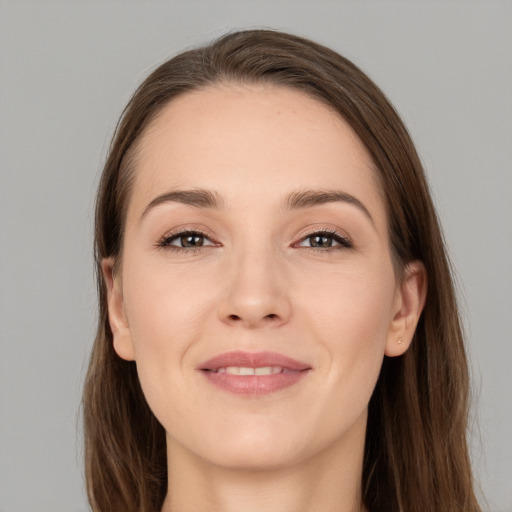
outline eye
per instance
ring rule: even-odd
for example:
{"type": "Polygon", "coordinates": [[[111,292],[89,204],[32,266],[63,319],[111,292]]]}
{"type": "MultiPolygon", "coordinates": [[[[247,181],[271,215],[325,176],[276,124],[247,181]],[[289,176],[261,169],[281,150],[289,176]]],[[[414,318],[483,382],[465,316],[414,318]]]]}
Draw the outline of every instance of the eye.
{"type": "Polygon", "coordinates": [[[216,244],[209,239],[205,234],[197,231],[184,231],[173,234],[164,236],[157,244],[158,247],[163,248],[167,248],[175,250],[191,250],[198,249],[205,246],[215,246],[216,244]]]}
{"type": "Polygon", "coordinates": [[[351,248],[353,245],[351,241],[346,237],[335,231],[317,231],[301,239],[297,246],[302,247],[320,249],[336,249],[351,248]]]}

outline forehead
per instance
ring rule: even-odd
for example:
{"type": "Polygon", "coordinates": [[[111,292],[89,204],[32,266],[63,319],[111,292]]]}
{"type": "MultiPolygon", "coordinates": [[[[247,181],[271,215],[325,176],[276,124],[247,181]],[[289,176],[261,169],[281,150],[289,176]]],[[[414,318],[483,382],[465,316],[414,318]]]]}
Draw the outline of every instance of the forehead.
{"type": "Polygon", "coordinates": [[[133,209],[139,210],[155,196],[169,190],[198,188],[215,190],[229,202],[240,200],[257,205],[276,201],[290,190],[305,189],[342,189],[379,208],[383,202],[376,171],[368,151],[346,121],[329,106],[299,91],[290,88],[259,84],[255,85],[222,85],[187,93],[173,100],[163,108],[144,133],[136,157],[134,188],[132,192],[133,209]]]}

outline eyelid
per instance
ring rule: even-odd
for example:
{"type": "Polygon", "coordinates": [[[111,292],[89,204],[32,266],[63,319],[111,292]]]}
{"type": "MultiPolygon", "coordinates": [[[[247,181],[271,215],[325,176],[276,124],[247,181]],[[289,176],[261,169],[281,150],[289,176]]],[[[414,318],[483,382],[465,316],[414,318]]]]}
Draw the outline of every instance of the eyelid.
{"type": "MultiPolygon", "coordinates": [[[[168,249],[182,251],[196,251],[201,250],[205,247],[219,247],[223,245],[211,235],[207,233],[203,228],[191,227],[179,227],[163,235],[155,244],[156,248],[161,249],[168,249]],[[178,238],[187,235],[199,235],[210,242],[209,244],[197,247],[181,247],[177,245],[172,245],[171,242],[178,238]]],[[[297,241],[290,245],[296,248],[312,249],[316,251],[330,251],[338,249],[348,249],[354,246],[352,239],[348,234],[338,229],[317,226],[319,227],[313,227],[300,233],[297,237],[297,241]],[[308,238],[317,235],[329,235],[339,244],[326,248],[301,246],[300,244],[308,238]]]]}
{"type": "Polygon", "coordinates": [[[159,249],[166,249],[182,251],[195,251],[200,250],[205,247],[210,247],[214,246],[218,247],[222,245],[217,241],[213,237],[200,228],[190,227],[181,227],[164,234],[154,245],[159,249]],[[187,235],[199,235],[208,240],[211,244],[195,247],[181,247],[176,245],[172,245],[170,242],[178,238],[187,235]]]}
{"type": "Polygon", "coordinates": [[[301,247],[307,249],[314,249],[315,251],[328,250],[345,249],[352,248],[354,244],[351,238],[348,234],[332,228],[323,228],[319,227],[317,228],[313,228],[306,232],[301,233],[298,241],[291,245],[295,247],[301,247]],[[312,247],[298,245],[307,239],[316,235],[326,235],[324,234],[330,235],[339,245],[328,247],[330,248],[312,247]]]}

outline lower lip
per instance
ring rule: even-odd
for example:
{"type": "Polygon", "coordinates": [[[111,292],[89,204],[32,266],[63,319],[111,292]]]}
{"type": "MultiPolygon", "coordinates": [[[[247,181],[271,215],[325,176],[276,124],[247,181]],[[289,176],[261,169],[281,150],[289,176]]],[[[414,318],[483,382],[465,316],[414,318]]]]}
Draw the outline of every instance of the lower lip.
{"type": "Polygon", "coordinates": [[[309,369],[300,371],[294,371],[287,373],[282,373],[267,375],[255,375],[243,376],[224,373],[219,373],[211,371],[201,371],[210,383],[229,392],[239,395],[256,396],[261,396],[276,392],[297,384],[301,380],[309,373],[309,369]]]}

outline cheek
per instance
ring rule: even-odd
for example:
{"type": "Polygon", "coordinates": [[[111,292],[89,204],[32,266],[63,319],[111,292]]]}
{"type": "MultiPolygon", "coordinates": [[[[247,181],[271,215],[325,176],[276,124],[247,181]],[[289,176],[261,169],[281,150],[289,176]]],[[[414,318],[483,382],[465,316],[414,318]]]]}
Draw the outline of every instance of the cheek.
{"type": "Polygon", "coordinates": [[[392,270],[381,264],[373,269],[352,267],[348,267],[322,275],[317,274],[310,282],[305,282],[298,293],[302,298],[302,309],[310,311],[310,318],[325,332],[325,337],[338,339],[340,347],[353,344],[362,348],[368,344],[384,344],[388,328],[391,320],[395,286],[392,270]]]}
{"type": "Polygon", "coordinates": [[[123,280],[126,314],[134,347],[138,374],[142,389],[150,408],[161,423],[167,428],[179,423],[180,415],[188,416],[187,409],[191,407],[186,398],[193,394],[195,384],[191,378],[191,369],[187,355],[190,348],[203,338],[206,327],[205,317],[208,311],[205,305],[207,298],[201,291],[199,279],[179,270],[170,271],[166,265],[139,265],[134,262],[130,267],[130,274],[123,280]]]}
{"type": "Polygon", "coordinates": [[[129,267],[130,273],[123,277],[123,288],[125,300],[125,309],[134,348],[140,380],[145,391],[162,386],[166,382],[173,381],[173,389],[182,386],[180,379],[184,372],[183,361],[188,349],[200,339],[205,328],[206,298],[197,278],[179,269],[175,269],[171,272],[167,265],[153,262],[149,263],[142,258],[137,262],[134,258],[129,267]]]}
{"type": "Polygon", "coordinates": [[[135,262],[130,266],[131,274],[123,278],[125,294],[125,305],[131,333],[137,350],[177,349],[191,337],[195,337],[195,332],[202,326],[198,319],[204,314],[207,289],[200,284],[205,281],[196,273],[192,275],[189,271],[174,268],[170,270],[165,263],[157,263],[151,262],[146,265],[141,258],[141,264],[135,262]]]}
{"type": "Polygon", "coordinates": [[[394,276],[391,268],[380,266],[371,271],[367,268],[338,271],[322,277],[317,275],[315,282],[306,283],[299,295],[304,297],[299,315],[302,319],[304,332],[314,331],[317,343],[322,343],[322,351],[328,356],[322,359],[327,377],[327,385],[336,398],[342,399],[344,403],[353,403],[349,409],[356,411],[366,407],[378,377],[382,363],[392,314],[395,286],[394,276]]]}

